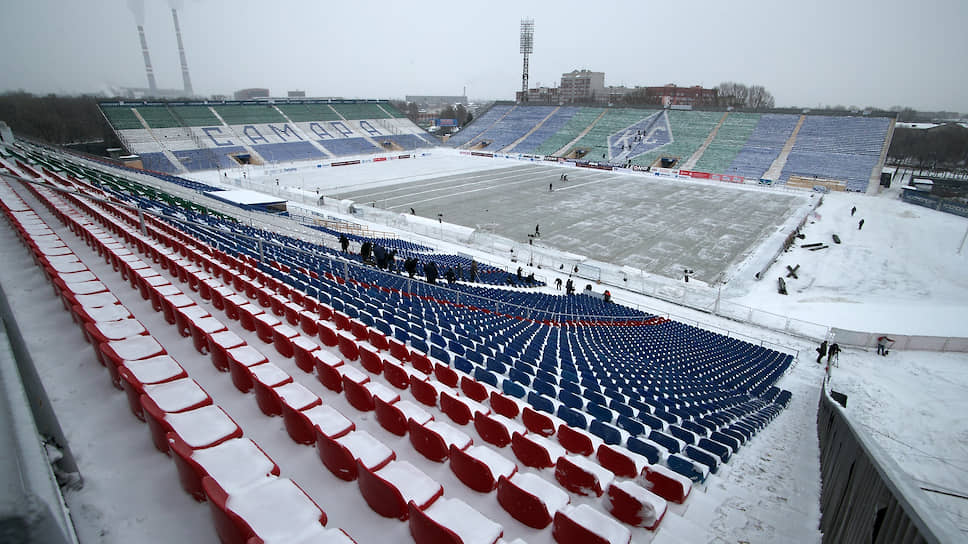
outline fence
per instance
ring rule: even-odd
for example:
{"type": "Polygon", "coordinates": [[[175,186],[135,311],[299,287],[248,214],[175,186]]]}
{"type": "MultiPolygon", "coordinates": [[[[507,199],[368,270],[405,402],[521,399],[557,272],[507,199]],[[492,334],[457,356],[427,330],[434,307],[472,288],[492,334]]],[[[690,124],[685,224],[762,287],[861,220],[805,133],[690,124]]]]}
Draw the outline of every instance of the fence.
{"type": "Polygon", "coordinates": [[[832,339],[839,344],[865,348],[875,348],[879,336],[888,336],[893,342],[891,349],[904,350],[913,350],[947,352],[968,352],[968,338],[958,337],[947,337],[874,333],[835,328],[831,328],[832,339]]]}
{"type": "Polygon", "coordinates": [[[934,515],[938,510],[893,459],[872,440],[853,425],[840,406],[835,403],[828,394],[825,382],[820,395],[817,425],[820,448],[821,492],[820,500],[822,541],[826,543],[937,543],[950,543],[964,541],[964,535],[944,515],[934,515]]]}

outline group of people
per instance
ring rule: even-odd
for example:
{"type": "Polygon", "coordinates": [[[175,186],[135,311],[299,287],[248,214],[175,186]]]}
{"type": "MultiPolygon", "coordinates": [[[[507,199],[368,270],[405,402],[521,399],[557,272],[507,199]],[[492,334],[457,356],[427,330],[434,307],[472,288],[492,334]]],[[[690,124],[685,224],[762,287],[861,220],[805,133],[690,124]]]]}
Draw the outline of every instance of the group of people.
{"type": "Polygon", "coordinates": [[[821,365],[822,361],[822,358],[826,356],[828,366],[832,365],[832,364],[836,366],[839,360],[840,346],[836,343],[831,344],[828,349],[828,343],[825,339],[816,350],[818,354],[816,362],[821,365]]]}

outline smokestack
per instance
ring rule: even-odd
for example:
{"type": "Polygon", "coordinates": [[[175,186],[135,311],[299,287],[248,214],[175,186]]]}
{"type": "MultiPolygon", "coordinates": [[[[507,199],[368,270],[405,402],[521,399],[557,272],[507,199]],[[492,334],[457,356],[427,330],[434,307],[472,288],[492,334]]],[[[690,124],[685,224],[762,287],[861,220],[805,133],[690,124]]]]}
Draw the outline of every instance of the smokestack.
{"type": "Polygon", "coordinates": [[[139,34],[144,59],[149,89],[154,94],[157,88],[149,53],[143,26],[139,24],[137,27],[139,34]]]}
{"type": "Polygon", "coordinates": [[[172,8],[171,10],[176,34],[177,43],[180,60],[185,94],[190,97],[193,96],[193,91],[185,53],[182,40],[176,9],[172,8]]]}

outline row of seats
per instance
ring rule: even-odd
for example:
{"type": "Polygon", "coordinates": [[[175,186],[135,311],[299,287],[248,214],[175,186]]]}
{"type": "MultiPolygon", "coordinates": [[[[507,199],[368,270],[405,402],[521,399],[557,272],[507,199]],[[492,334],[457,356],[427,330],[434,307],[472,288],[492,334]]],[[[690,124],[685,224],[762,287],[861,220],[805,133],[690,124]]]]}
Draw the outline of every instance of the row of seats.
{"type": "MultiPolygon", "coordinates": [[[[279,468],[254,442],[242,436],[242,430],[183,369],[51,229],[6,184],[0,201],[7,217],[42,268],[89,342],[95,345],[98,358],[108,369],[114,385],[126,392],[133,415],[148,423],[156,447],[162,452],[177,449],[176,462],[183,488],[199,500],[209,499],[216,529],[225,544],[304,539],[316,542],[354,542],[341,530],[325,529],[326,515],[292,480],[281,478],[279,468]],[[264,515],[268,504],[288,514],[285,519],[264,515]]],[[[133,285],[160,276],[148,274],[149,267],[104,231],[67,207],[63,201],[41,189],[32,192],[133,285]]],[[[166,319],[174,315],[175,295],[168,295],[163,306],[166,319]]],[[[180,307],[178,315],[187,315],[187,307],[180,307]]]]}
{"type": "MultiPolygon", "coordinates": [[[[276,396],[281,397],[282,407],[283,412],[289,414],[286,410],[286,406],[290,407],[292,412],[303,411],[304,414],[309,410],[308,406],[312,406],[317,405],[310,400],[306,399],[305,391],[291,384],[291,378],[279,372],[278,368],[263,362],[259,362],[249,367],[248,370],[250,375],[248,379],[250,383],[255,383],[256,392],[256,396],[264,413],[271,414],[278,413],[279,407],[278,408],[279,400],[276,396]],[[262,391],[274,391],[276,395],[263,394],[262,391]],[[294,389],[290,392],[283,392],[283,389],[294,389]],[[302,396],[297,392],[303,391],[302,396]],[[275,408],[270,407],[275,403],[275,408]]],[[[361,384],[369,384],[368,380],[358,372],[354,373],[348,371],[344,373],[342,381],[336,383],[342,383],[342,386],[346,388],[346,394],[352,404],[362,410],[373,410],[373,400],[378,406],[391,402],[395,402],[399,399],[399,395],[394,395],[383,390],[384,394],[373,394],[372,397],[367,394],[366,388],[360,389],[361,384]]],[[[412,440],[415,446],[423,450],[422,453],[432,456],[436,459],[441,460],[440,453],[427,453],[430,451],[444,450],[446,456],[446,450],[443,444],[439,447],[435,448],[420,447],[419,444],[426,444],[430,442],[427,437],[436,437],[439,441],[441,432],[449,437],[460,436],[460,432],[444,424],[439,423],[435,425],[428,422],[426,428],[417,428],[411,417],[410,423],[412,440]],[[419,436],[424,437],[418,440],[414,437],[419,436]]],[[[402,468],[395,465],[391,465],[385,470],[377,470],[376,467],[370,467],[371,472],[376,469],[374,475],[375,481],[364,484],[363,480],[367,473],[363,471],[360,472],[361,482],[361,489],[370,489],[370,487],[376,485],[379,490],[381,485],[385,487],[389,481],[395,481],[391,476],[397,473],[402,468]]],[[[324,463],[331,468],[335,466],[342,466],[338,462],[333,460],[331,455],[325,452],[332,449],[325,446],[320,446],[320,456],[324,459],[324,463]]],[[[377,499],[373,499],[372,501],[375,508],[391,508],[390,512],[394,515],[401,514],[403,508],[398,506],[394,509],[377,499]]],[[[377,456],[378,466],[389,465],[391,456],[384,447],[382,455],[377,456]]],[[[630,490],[639,490],[637,492],[640,497],[647,497],[649,494],[636,486],[629,486],[627,483],[624,487],[630,490]]],[[[627,511],[641,514],[643,511],[641,507],[632,508],[628,502],[631,498],[626,496],[627,511]]],[[[342,437],[344,433],[350,433],[349,424],[339,426],[338,434],[342,437]]],[[[295,441],[298,437],[294,432],[287,414],[287,429],[295,441]]],[[[228,355],[229,360],[242,359],[247,359],[233,353],[233,349],[229,349],[228,355]]],[[[440,505],[447,505],[448,508],[452,508],[456,505],[461,505],[460,501],[446,501],[440,505]]],[[[463,475],[462,480],[472,481],[475,478],[473,470],[472,472],[463,475]]],[[[410,479],[405,481],[411,481],[416,476],[410,468],[403,471],[410,479]]],[[[478,457],[484,455],[479,448],[469,453],[472,456],[468,459],[473,459],[475,455],[478,457]]],[[[450,442],[450,452],[456,456],[455,448],[462,451],[462,448],[457,448],[456,444],[450,442]]],[[[277,350],[280,347],[278,330],[279,326],[275,335],[275,339],[277,350]]],[[[238,388],[240,382],[235,379],[242,374],[233,371],[233,377],[238,388]]],[[[437,508],[429,510],[427,515],[432,519],[437,508]]],[[[324,423],[321,421],[316,425],[325,425],[329,428],[333,428],[332,423],[324,423]]],[[[174,269],[176,265],[173,261],[167,266],[170,271],[174,269]]],[[[648,522],[654,526],[658,521],[654,517],[648,522]]],[[[465,446],[469,445],[468,440],[464,439],[459,442],[465,446]]],[[[380,492],[368,491],[372,495],[380,496],[380,492]]],[[[396,485],[404,486],[403,481],[396,480],[396,485]]],[[[563,514],[557,517],[562,520],[567,520],[566,516],[563,514]]],[[[363,438],[363,444],[368,444],[373,445],[372,440],[368,442],[363,438]]],[[[360,442],[355,437],[350,442],[351,444],[360,442]]],[[[559,479],[566,481],[566,476],[559,475],[559,479]]],[[[620,488],[616,487],[612,493],[617,494],[620,488]]],[[[264,361],[264,357],[255,357],[250,360],[259,359],[264,361]]],[[[319,428],[317,428],[317,441],[319,441],[319,428]]],[[[414,510],[414,505],[411,503],[410,511],[414,510]]],[[[412,521],[411,530],[416,531],[412,521]]],[[[652,498],[661,504],[661,499],[652,498]]],[[[213,361],[217,361],[214,357],[215,352],[213,349],[213,361]]],[[[467,511],[466,504],[461,510],[467,511]]],[[[283,337],[288,338],[290,334],[284,334],[283,337]]],[[[419,520],[421,517],[414,517],[413,520],[419,520]]],[[[570,483],[573,488],[578,484],[570,483]]],[[[346,434],[347,438],[355,435],[346,434]]],[[[455,466],[454,471],[461,470],[455,466]]],[[[574,461],[580,465],[582,461],[574,461]]],[[[183,269],[179,274],[184,274],[183,269]]],[[[280,352],[286,354],[285,350],[280,352]]],[[[203,280],[199,280],[200,285],[203,280]]],[[[377,445],[375,449],[380,449],[377,445]]],[[[562,466],[566,466],[563,461],[562,466]]],[[[485,454],[484,459],[488,458],[485,454]]],[[[573,520],[572,523],[578,523],[573,520]]],[[[301,439],[305,442],[306,439],[301,439]]],[[[341,445],[341,448],[346,447],[341,445]]],[[[513,493],[509,491],[506,493],[513,493]]]]}

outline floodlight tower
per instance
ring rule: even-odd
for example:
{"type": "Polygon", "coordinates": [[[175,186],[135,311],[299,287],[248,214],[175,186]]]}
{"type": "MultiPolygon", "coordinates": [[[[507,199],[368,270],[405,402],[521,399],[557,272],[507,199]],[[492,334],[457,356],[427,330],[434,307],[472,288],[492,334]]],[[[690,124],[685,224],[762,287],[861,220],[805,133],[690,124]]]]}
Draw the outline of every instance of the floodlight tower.
{"type": "Polygon", "coordinates": [[[523,55],[522,92],[522,102],[528,102],[528,86],[529,56],[533,51],[534,20],[531,18],[525,18],[521,20],[520,35],[520,51],[523,55]]]}

